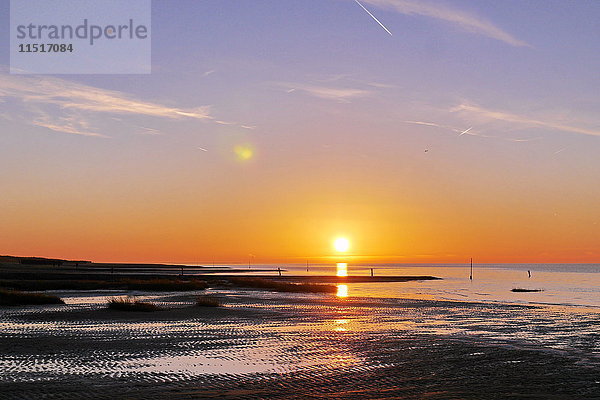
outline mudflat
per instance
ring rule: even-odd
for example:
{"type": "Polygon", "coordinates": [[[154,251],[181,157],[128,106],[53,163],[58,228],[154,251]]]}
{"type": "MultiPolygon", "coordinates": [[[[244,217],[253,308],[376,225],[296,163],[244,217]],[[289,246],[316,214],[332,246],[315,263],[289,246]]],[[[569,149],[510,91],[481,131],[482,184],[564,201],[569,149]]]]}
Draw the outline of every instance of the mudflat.
{"type": "MultiPolygon", "coordinates": [[[[66,301],[66,305],[7,307],[0,308],[0,399],[113,399],[117,398],[136,399],[304,399],[308,398],[371,399],[567,399],[600,398],[600,367],[595,358],[560,351],[546,347],[454,331],[463,322],[453,319],[452,314],[471,316],[470,324],[480,324],[486,315],[494,317],[535,312],[535,307],[397,299],[340,298],[327,294],[275,293],[235,289],[208,291],[223,303],[223,307],[195,307],[194,298],[201,292],[161,293],[134,292],[138,299],[159,305],[165,310],[150,313],[113,311],[106,308],[107,298],[126,294],[116,291],[72,291],[52,292],[66,301]]],[[[505,329],[519,330],[508,321],[505,329]]]]}

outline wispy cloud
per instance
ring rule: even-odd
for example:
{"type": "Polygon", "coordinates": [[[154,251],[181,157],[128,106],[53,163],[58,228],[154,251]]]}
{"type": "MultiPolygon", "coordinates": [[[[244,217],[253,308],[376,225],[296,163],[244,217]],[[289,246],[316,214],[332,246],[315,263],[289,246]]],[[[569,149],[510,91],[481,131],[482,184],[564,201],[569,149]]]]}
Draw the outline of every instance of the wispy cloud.
{"type": "Polygon", "coordinates": [[[37,126],[46,128],[58,132],[87,136],[107,138],[108,136],[95,132],[91,130],[88,123],[83,119],[71,116],[55,118],[44,112],[40,112],[37,118],[31,121],[32,124],[37,126]]]}
{"type": "Polygon", "coordinates": [[[92,128],[91,120],[100,115],[124,115],[176,119],[195,119],[215,123],[238,124],[221,121],[212,116],[210,106],[187,108],[172,107],[157,103],[139,100],[119,91],[102,89],[58,78],[34,76],[12,75],[0,72],[0,100],[10,100],[29,114],[28,120],[34,125],[61,132],[89,136],[106,136],[92,128]]]}
{"type": "MultiPolygon", "coordinates": [[[[340,85],[353,86],[371,87],[379,89],[385,89],[396,88],[397,86],[392,84],[376,81],[368,79],[362,79],[357,77],[357,74],[348,73],[340,74],[332,74],[327,76],[319,75],[309,75],[308,77],[311,82],[318,82],[320,87],[321,84],[331,85],[335,82],[340,85]]],[[[294,91],[291,88],[290,91],[294,91]]]]}
{"type": "Polygon", "coordinates": [[[405,120],[407,121],[402,121],[402,122],[410,124],[420,125],[436,127],[442,128],[446,128],[454,130],[456,129],[452,128],[446,126],[431,122],[421,121],[417,121],[405,120]]]}
{"type": "Polygon", "coordinates": [[[334,100],[340,102],[350,102],[351,99],[369,96],[373,93],[367,90],[355,88],[344,88],[327,86],[317,85],[286,83],[282,83],[281,85],[286,88],[286,92],[289,93],[300,91],[306,94],[323,99],[334,100]]]}
{"type": "Polygon", "coordinates": [[[391,8],[402,14],[409,15],[419,15],[444,21],[452,24],[468,32],[483,35],[503,42],[516,47],[525,47],[530,45],[523,41],[506,32],[489,21],[479,16],[474,15],[464,11],[452,8],[439,4],[432,4],[425,1],[403,0],[363,0],[363,2],[381,8],[391,8]]]}
{"type": "Polygon", "coordinates": [[[576,123],[568,123],[550,120],[544,120],[539,118],[516,114],[503,111],[492,110],[473,104],[462,104],[451,109],[451,111],[463,114],[465,119],[472,117],[476,117],[482,120],[493,121],[502,121],[517,124],[523,127],[529,127],[546,128],[566,132],[597,136],[600,136],[600,130],[581,127],[576,123]]]}
{"type": "Polygon", "coordinates": [[[366,84],[373,87],[381,89],[388,89],[397,87],[395,85],[377,82],[367,82],[366,84]]]}
{"type": "Polygon", "coordinates": [[[141,126],[141,127],[138,128],[141,129],[137,132],[135,133],[142,135],[159,135],[162,133],[157,129],[146,127],[141,126]]]}

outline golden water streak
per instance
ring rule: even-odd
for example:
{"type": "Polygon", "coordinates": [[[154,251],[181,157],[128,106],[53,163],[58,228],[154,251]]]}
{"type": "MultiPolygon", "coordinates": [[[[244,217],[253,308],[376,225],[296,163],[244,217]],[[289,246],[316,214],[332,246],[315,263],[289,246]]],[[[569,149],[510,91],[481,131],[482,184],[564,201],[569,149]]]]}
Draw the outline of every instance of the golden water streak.
{"type": "Polygon", "coordinates": [[[337,263],[337,269],[336,276],[341,277],[347,277],[348,275],[347,267],[347,263],[337,263]]]}

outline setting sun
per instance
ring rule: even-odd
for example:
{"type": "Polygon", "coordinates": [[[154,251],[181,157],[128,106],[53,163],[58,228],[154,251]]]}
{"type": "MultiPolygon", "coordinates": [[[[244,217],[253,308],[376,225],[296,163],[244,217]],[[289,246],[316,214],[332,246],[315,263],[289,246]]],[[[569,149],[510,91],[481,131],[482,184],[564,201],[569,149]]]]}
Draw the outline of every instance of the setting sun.
{"type": "Polygon", "coordinates": [[[350,247],[350,243],[348,239],[346,238],[341,237],[335,239],[333,244],[336,251],[339,252],[344,252],[348,251],[350,247]]]}

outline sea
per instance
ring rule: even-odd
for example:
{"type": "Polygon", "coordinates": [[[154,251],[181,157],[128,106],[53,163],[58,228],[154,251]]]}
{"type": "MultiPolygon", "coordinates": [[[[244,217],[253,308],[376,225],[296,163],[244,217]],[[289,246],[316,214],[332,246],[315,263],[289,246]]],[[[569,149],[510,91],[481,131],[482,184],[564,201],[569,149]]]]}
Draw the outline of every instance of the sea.
{"type": "Polygon", "coordinates": [[[278,275],[277,267],[282,269],[282,276],[340,276],[339,285],[347,285],[347,296],[355,297],[404,298],[415,299],[490,302],[514,304],[532,304],[580,307],[600,310],[600,264],[473,264],[472,273],[470,264],[382,264],[354,265],[348,263],[301,265],[297,264],[275,265],[251,265],[249,270],[265,270],[251,275],[278,275]],[[442,279],[431,280],[400,282],[344,283],[343,276],[370,276],[372,272],[374,276],[434,276],[442,279]],[[534,292],[513,292],[512,289],[538,290],[534,292]]]}

